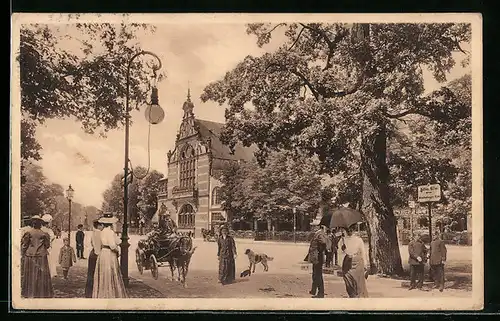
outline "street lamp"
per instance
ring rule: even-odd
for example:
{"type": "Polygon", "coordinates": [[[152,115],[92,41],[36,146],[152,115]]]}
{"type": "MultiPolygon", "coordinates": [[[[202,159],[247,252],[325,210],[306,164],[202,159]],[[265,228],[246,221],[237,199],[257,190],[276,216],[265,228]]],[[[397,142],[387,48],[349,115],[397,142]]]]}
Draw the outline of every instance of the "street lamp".
{"type": "Polygon", "coordinates": [[[292,211],[293,213],[293,235],[294,243],[296,243],[296,207],[293,207],[292,211]]]}
{"type": "MultiPolygon", "coordinates": [[[[155,73],[160,69],[162,65],[161,61],[157,55],[148,51],[142,51],[132,56],[127,65],[126,91],[125,122],[125,145],[124,168],[124,194],[123,199],[124,203],[122,232],[121,241],[121,250],[120,263],[122,276],[125,286],[128,286],[129,282],[128,271],[128,249],[130,245],[128,241],[128,181],[127,183],[129,172],[129,140],[130,110],[129,104],[130,96],[130,69],[135,58],[142,55],[149,55],[157,59],[158,65],[152,68],[155,73]]],[[[157,124],[162,121],[164,117],[164,113],[158,103],[158,91],[155,85],[152,89],[151,104],[146,110],[146,119],[152,124],[157,124]]]]}
{"type": "Polygon", "coordinates": [[[68,227],[68,241],[70,245],[71,235],[71,218],[72,200],[74,195],[74,191],[71,185],[71,183],[66,191],[66,197],[68,200],[69,204],[69,208],[68,227]]]}
{"type": "Polygon", "coordinates": [[[410,209],[410,234],[412,239],[414,235],[413,236],[414,221],[413,223],[414,216],[413,209],[415,209],[416,205],[416,204],[412,196],[412,195],[409,196],[408,205],[410,209]]]}

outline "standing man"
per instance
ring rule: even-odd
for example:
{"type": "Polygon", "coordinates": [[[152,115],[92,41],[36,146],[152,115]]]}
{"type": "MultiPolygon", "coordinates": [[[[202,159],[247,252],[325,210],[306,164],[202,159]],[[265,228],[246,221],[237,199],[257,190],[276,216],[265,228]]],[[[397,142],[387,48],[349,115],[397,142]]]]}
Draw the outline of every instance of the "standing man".
{"type": "Polygon", "coordinates": [[[410,274],[410,286],[409,291],[416,288],[421,289],[423,285],[424,275],[424,265],[427,258],[427,249],[424,244],[422,240],[420,235],[416,234],[414,238],[408,245],[409,256],[410,274]]]}
{"type": "Polygon", "coordinates": [[[324,293],[323,270],[324,258],[328,240],[327,239],[326,230],[326,226],[320,225],[319,229],[314,235],[311,241],[309,249],[308,258],[308,262],[312,264],[312,287],[309,293],[315,298],[324,298],[324,293]]]}
{"type": "Polygon", "coordinates": [[[76,243],[77,257],[81,259],[85,259],[84,256],[84,244],[85,234],[83,231],[83,225],[81,224],[80,223],[77,227],[78,229],[76,233],[76,243]]]}
{"type": "Polygon", "coordinates": [[[333,262],[333,250],[334,250],[333,246],[334,236],[330,229],[327,232],[327,237],[326,256],[326,262],[325,266],[328,268],[330,268],[332,266],[333,262]]]}
{"type": "Polygon", "coordinates": [[[444,274],[444,264],[447,258],[447,249],[445,243],[441,238],[441,234],[436,233],[430,245],[430,253],[429,257],[430,271],[435,284],[435,288],[439,288],[439,292],[443,292],[445,279],[444,274]]]}

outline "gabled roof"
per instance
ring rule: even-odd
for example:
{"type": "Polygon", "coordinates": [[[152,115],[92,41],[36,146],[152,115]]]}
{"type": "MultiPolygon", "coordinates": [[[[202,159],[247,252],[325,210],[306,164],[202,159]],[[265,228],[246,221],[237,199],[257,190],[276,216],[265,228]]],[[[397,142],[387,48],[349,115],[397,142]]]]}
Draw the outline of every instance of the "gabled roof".
{"type": "Polygon", "coordinates": [[[226,145],[221,142],[220,137],[224,124],[206,120],[196,119],[194,120],[198,126],[200,135],[206,140],[209,136],[211,139],[212,154],[214,158],[233,160],[237,160],[250,161],[254,156],[253,154],[256,149],[255,146],[246,147],[241,144],[237,144],[234,149],[234,154],[231,154],[230,148],[226,145]]]}

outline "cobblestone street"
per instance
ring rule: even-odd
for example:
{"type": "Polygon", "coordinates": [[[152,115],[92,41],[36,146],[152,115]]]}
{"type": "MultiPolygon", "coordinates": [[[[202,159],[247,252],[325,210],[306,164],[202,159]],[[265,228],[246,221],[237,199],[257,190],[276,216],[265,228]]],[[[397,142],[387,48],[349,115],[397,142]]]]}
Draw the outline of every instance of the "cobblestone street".
{"type": "MultiPolygon", "coordinates": [[[[237,240],[238,257],[236,261],[237,279],[234,284],[223,286],[217,282],[217,260],[216,256],[217,246],[215,242],[204,242],[200,239],[195,240],[196,251],[193,256],[187,278],[187,288],[183,288],[179,282],[170,280],[170,270],[168,266],[159,268],[159,278],[155,280],[148,269],[142,275],[138,272],[134,253],[137,242],[141,237],[135,235],[130,237],[129,268],[130,284],[129,293],[130,297],[203,298],[233,298],[237,297],[254,298],[308,298],[311,282],[311,275],[307,264],[301,263],[308,249],[307,244],[274,243],[270,242],[256,242],[252,240],[237,240]],[[263,272],[262,266],[257,266],[255,274],[241,279],[238,274],[248,266],[248,258],[243,254],[247,247],[275,258],[270,264],[269,272],[263,272]]],[[[423,291],[409,291],[405,285],[406,281],[374,276],[370,276],[367,283],[369,294],[371,298],[394,297],[471,297],[471,247],[449,246],[449,257],[446,290],[442,293],[425,285],[423,291]]],[[[54,280],[57,297],[83,297],[83,289],[85,282],[87,260],[78,260],[77,264],[70,272],[70,280],[54,280]]],[[[324,274],[326,298],[342,298],[347,296],[342,278],[334,274],[324,274]]],[[[403,262],[407,261],[407,248],[402,246],[401,250],[403,262]]],[[[62,241],[58,239],[53,247],[57,254],[62,241]]],[[[87,257],[90,247],[89,243],[85,251],[87,257]]],[[[90,237],[86,237],[87,244],[90,237]]]]}

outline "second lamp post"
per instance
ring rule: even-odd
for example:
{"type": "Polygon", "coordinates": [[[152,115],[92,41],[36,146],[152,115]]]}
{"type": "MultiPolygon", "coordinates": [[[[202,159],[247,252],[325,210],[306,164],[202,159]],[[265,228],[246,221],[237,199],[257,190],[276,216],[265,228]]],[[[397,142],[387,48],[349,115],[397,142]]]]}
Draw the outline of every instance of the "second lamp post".
{"type": "Polygon", "coordinates": [[[70,245],[71,235],[71,218],[72,204],[72,200],[74,195],[74,191],[71,185],[69,185],[69,187],[66,191],[66,196],[68,200],[69,206],[68,226],[68,241],[70,245]]]}

